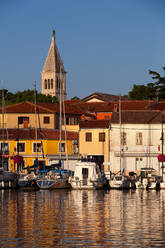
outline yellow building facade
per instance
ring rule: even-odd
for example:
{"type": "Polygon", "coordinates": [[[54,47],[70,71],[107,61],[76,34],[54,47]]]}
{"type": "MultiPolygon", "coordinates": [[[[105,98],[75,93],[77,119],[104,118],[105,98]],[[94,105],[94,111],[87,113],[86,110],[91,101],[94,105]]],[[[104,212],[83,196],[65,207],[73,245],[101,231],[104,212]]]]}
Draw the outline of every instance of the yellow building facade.
{"type": "Polygon", "coordinates": [[[86,121],[80,122],[79,137],[79,153],[84,157],[90,158],[91,157],[95,159],[97,163],[101,166],[101,170],[103,167],[104,169],[105,174],[110,171],[110,162],[109,157],[110,147],[110,143],[109,136],[110,138],[109,131],[110,133],[109,125],[109,121],[101,120],[97,120],[95,121],[86,121]]]}
{"type": "Polygon", "coordinates": [[[50,164],[49,158],[55,157],[60,159],[60,155],[65,157],[66,152],[68,156],[74,154],[75,149],[74,146],[75,141],[77,141],[77,134],[72,132],[67,133],[67,141],[64,136],[66,135],[62,131],[62,138],[60,142],[59,135],[59,131],[49,130],[42,130],[40,134],[40,130],[37,130],[37,140],[35,136],[36,134],[34,129],[9,129],[7,134],[6,131],[2,136],[2,130],[1,133],[1,138],[3,135],[3,140],[0,140],[0,151],[1,156],[0,160],[1,166],[6,170],[14,172],[23,170],[23,167],[32,166],[36,158],[38,158],[38,165],[42,166],[50,164]],[[24,162],[23,164],[15,163],[15,158],[19,156],[22,157],[24,162]],[[60,144],[61,142],[61,153],[60,150],[60,144]],[[17,135],[19,130],[19,136],[17,135]]]}

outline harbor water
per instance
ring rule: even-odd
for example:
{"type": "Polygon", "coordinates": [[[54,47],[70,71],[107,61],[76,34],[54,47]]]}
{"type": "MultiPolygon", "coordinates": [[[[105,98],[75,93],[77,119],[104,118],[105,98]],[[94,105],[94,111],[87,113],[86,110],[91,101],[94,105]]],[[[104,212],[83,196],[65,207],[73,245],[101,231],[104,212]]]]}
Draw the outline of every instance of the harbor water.
{"type": "Polygon", "coordinates": [[[54,190],[50,191],[44,190],[33,191],[13,190],[0,190],[0,248],[10,248],[34,247],[38,248],[45,247],[49,248],[58,247],[98,247],[165,247],[165,191],[149,191],[139,190],[127,191],[111,190],[106,192],[101,190],[54,190]]]}

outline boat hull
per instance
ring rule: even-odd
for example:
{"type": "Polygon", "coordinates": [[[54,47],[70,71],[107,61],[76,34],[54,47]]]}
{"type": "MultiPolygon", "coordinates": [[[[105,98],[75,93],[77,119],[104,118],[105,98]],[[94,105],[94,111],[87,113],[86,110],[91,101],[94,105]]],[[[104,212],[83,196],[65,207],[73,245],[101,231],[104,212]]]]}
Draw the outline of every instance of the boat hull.
{"type": "Polygon", "coordinates": [[[26,188],[24,189],[31,188],[29,189],[34,189],[38,188],[37,183],[36,185],[36,180],[34,179],[18,179],[17,186],[18,184],[18,188],[22,189],[26,188]]]}
{"type": "Polygon", "coordinates": [[[40,189],[67,189],[68,187],[68,190],[71,186],[69,182],[68,183],[68,179],[40,179],[36,181],[37,184],[40,189]]]}

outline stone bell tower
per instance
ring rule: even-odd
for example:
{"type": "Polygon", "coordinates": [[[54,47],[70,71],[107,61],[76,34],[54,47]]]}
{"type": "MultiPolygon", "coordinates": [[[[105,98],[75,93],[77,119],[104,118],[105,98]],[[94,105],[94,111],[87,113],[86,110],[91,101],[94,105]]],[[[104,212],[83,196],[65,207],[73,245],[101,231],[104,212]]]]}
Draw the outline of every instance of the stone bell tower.
{"type": "Polygon", "coordinates": [[[49,50],[43,69],[41,73],[42,81],[42,89],[41,93],[47,95],[56,96],[59,102],[60,98],[60,91],[61,93],[61,99],[64,100],[66,99],[66,72],[63,65],[57,46],[55,40],[55,31],[54,29],[52,33],[52,37],[51,44],[49,50]]]}

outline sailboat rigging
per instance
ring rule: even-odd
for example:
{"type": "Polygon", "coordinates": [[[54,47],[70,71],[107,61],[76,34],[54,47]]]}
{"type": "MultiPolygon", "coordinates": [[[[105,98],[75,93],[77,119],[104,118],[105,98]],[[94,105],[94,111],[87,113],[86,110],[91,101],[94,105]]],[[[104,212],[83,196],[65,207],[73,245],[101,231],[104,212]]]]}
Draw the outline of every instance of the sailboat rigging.
{"type": "Polygon", "coordinates": [[[119,143],[119,161],[120,169],[118,173],[111,175],[110,182],[109,182],[111,190],[112,189],[128,189],[130,188],[130,184],[126,177],[124,175],[124,169],[122,165],[122,159],[123,155],[122,148],[122,143],[124,136],[123,138],[122,127],[122,121],[121,116],[122,118],[121,111],[121,94],[119,97],[119,143]]]}
{"type": "MultiPolygon", "coordinates": [[[[63,170],[61,160],[62,162],[62,87],[61,70],[61,66],[60,68],[60,105],[59,103],[60,111],[59,130],[59,161],[57,165],[55,166],[59,169],[55,170],[51,170],[45,175],[37,180],[37,184],[40,189],[61,189],[70,188],[70,184],[68,180],[69,178],[69,174],[67,170],[63,170]]],[[[65,150],[67,146],[66,140],[65,143],[65,150]]],[[[64,118],[65,120],[65,115],[64,118]]],[[[65,121],[64,122],[65,124],[65,121]]]]}

